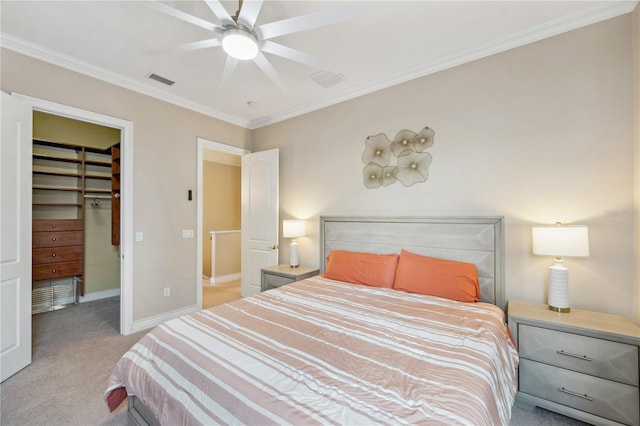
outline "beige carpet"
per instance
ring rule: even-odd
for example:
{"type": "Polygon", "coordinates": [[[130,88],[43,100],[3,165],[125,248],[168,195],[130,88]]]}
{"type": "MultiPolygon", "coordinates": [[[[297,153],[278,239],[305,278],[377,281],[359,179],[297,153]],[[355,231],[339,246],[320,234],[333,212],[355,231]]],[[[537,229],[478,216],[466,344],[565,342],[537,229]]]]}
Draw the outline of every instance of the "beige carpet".
{"type": "Polygon", "coordinates": [[[203,309],[209,308],[218,305],[236,300],[241,298],[240,280],[238,280],[217,284],[209,284],[208,280],[203,282],[203,309]]]}

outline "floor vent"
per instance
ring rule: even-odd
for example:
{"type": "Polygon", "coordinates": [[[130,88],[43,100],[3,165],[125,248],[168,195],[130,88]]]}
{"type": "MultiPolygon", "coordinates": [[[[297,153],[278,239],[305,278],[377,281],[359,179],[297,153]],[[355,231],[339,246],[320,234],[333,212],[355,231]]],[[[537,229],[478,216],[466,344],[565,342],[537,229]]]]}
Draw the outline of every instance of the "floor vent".
{"type": "Polygon", "coordinates": [[[176,83],[175,82],[159,75],[152,73],[151,73],[147,75],[147,78],[154,80],[169,86],[170,86],[176,83]]]}
{"type": "Polygon", "coordinates": [[[329,88],[334,86],[342,82],[346,79],[344,75],[335,73],[328,71],[320,71],[308,77],[319,85],[325,88],[329,88]]]}

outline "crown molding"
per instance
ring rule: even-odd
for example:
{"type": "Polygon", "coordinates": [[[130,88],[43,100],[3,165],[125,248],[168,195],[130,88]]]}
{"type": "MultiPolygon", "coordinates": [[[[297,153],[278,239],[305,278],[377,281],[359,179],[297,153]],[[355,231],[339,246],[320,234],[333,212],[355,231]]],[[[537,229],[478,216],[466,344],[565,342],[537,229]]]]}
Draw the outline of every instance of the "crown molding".
{"type": "Polygon", "coordinates": [[[280,112],[253,120],[248,120],[227,114],[198,103],[162,92],[132,79],[80,60],[26,41],[5,33],[0,33],[1,47],[140,93],[223,121],[252,130],[292,118],[425,76],[563,33],[569,31],[632,12],[639,1],[600,1],[587,8],[489,41],[436,58],[414,67],[409,68],[379,80],[355,86],[344,94],[298,105],[280,112]]]}
{"type": "Polygon", "coordinates": [[[143,84],[133,79],[107,70],[92,64],[24,40],[3,32],[0,35],[0,47],[88,76],[127,89],[188,109],[244,128],[249,128],[249,121],[208,107],[198,103],[176,96],[171,95],[143,84]]]}
{"type": "Polygon", "coordinates": [[[356,86],[347,93],[340,96],[300,105],[277,114],[256,119],[249,123],[249,129],[256,129],[346,101],[387,88],[486,57],[541,40],[566,32],[632,12],[639,2],[635,1],[614,2],[608,1],[600,1],[591,6],[571,14],[544,22],[540,24],[490,40],[486,42],[436,58],[414,67],[404,70],[386,78],[356,86]]]}

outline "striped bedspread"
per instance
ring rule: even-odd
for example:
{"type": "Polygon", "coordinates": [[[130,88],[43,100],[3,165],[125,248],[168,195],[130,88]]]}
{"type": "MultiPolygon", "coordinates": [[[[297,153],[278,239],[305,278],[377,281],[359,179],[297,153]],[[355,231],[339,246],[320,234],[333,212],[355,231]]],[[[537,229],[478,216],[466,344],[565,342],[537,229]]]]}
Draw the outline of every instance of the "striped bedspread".
{"type": "Polygon", "coordinates": [[[469,304],[433,297],[345,283],[315,277],[251,297],[168,321],[145,336],[122,357],[111,375],[105,397],[124,387],[129,395],[136,395],[163,425],[194,424],[300,425],[319,424],[359,425],[382,424],[464,424],[479,425],[508,424],[515,392],[515,373],[518,357],[506,330],[504,313],[497,307],[483,303],[469,304]]]}

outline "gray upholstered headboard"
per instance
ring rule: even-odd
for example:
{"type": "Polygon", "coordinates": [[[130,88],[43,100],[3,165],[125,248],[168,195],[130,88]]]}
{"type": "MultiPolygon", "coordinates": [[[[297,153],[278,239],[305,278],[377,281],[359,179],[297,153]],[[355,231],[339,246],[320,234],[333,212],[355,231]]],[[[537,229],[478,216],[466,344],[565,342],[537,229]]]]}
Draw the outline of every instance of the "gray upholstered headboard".
{"type": "Polygon", "coordinates": [[[401,249],[428,256],[468,262],[476,265],[480,283],[481,301],[491,303],[505,309],[504,272],[504,232],[503,217],[354,217],[320,216],[320,223],[320,266],[323,273],[326,266],[326,258],[330,251],[336,249],[384,254],[389,253],[399,253],[401,249]]]}

